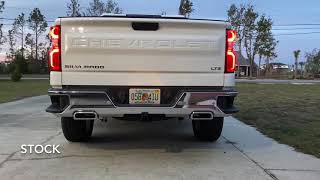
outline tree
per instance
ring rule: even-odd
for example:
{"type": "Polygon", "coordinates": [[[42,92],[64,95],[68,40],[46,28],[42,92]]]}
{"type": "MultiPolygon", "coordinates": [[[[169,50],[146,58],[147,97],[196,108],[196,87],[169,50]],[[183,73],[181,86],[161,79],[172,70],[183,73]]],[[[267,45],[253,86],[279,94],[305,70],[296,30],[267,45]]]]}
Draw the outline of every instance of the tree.
{"type": "MultiPolygon", "coordinates": [[[[3,45],[6,41],[6,39],[4,35],[2,30],[3,24],[0,24],[0,45],[3,45]]],[[[5,7],[4,8],[5,4],[5,1],[0,1],[0,13],[2,13],[5,7]]]]}
{"type": "Polygon", "coordinates": [[[160,14],[163,15],[167,15],[167,12],[164,10],[162,10],[160,14]]]}
{"type": "Polygon", "coordinates": [[[40,53],[40,57],[41,61],[39,63],[40,69],[40,73],[47,73],[49,72],[48,65],[48,60],[47,62],[48,56],[47,58],[48,54],[48,42],[43,42],[39,44],[40,53]]]}
{"type": "Polygon", "coordinates": [[[297,50],[292,53],[294,53],[295,61],[295,65],[294,78],[297,78],[298,65],[298,61],[301,51],[302,50],[297,50]]]}
{"type": "Polygon", "coordinates": [[[106,4],[105,11],[105,13],[108,13],[119,14],[123,13],[122,9],[119,7],[118,3],[112,0],[108,0],[106,4]]]}
{"type": "Polygon", "coordinates": [[[35,51],[36,49],[35,55],[37,61],[38,59],[38,40],[40,36],[41,35],[45,32],[48,26],[47,21],[46,23],[45,17],[38,8],[35,8],[30,14],[28,21],[30,29],[34,31],[35,33],[35,51]]]}
{"type": "Polygon", "coordinates": [[[123,10],[119,7],[118,3],[113,0],[108,0],[105,4],[103,1],[99,0],[91,0],[93,1],[89,3],[89,8],[87,8],[87,12],[83,14],[85,14],[87,16],[100,16],[104,13],[108,13],[119,14],[123,13],[123,10]]]}
{"type": "Polygon", "coordinates": [[[268,67],[266,72],[267,74],[267,76],[270,71],[270,61],[275,58],[277,57],[277,55],[275,51],[277,43],[279,42],[275,40],[273,36],[274,35],[269,35],[269,39],[267,39],[264,45],[265,50],[264,55],[264,56],[266,59],[266,63],[267,67],[268,67]]]}
{"type": "MultiPolygon", "coordinates": [[[[228,22],[230,22],[232,29],[236,30],[237,34],[237,40],[236,45],[237,45],[240,56],[242,56],[242,51],[243,33],[243,26],[244,18],[245,6],[241,4],[239,8],[237,8],[235,4],[232,4],[229,9],[227,13],[228,15],[228,22]]],[[[237,72],[239,77],[240,74],[239,67],[239,61],[237,65],[238,69],[237,72]]]]}
{"type": "Polygon", "coordinates": [[[70,3],[67,4],[67,16],[74,17],[79,17],[81,16],[80,7],[79,0],[71,0],[70,3]]]}
{"type": "Polygon", "coordinates": [[[236,43],[238,47],[240,55],[241,53],[242,55],[242,51],[243,33],[243,27],[244,17],[244,13],[246,9],[244,5],[242,3],[238,9],[235,4],[232,4],[229,9],[227,13],[228,13],[228,22],[230,22],[232,29],[236,30],[237,34],[237,41],[236,43]]]}
{"type": "Polygon", "coordinates": [[[305,62],[299,62],[300,68],[300,76],[303,77],[303,71],[304,73],[303,68],[303,67],[305,64],[305,62]]]}
{"type": "Polygon", "coordinates": [[[17,51],[14,55],[12,60],[8,67],[8,69],[9,73],[13,74],[15,70],[16,71],[20,73],[26,73],[27,71],[27,65],[26,61],[22,58],[21,52],[17,51]]]}
{"type": "Polygon", "coordinates": [[[186,17],[189,17],[192,12],[194,12],[193,6],[193,2],[192,2],[189,0],[181,0],[180,2],[179,11],[179,15],[182,15],[186,17]]]}
{"type": "Polygon", "coordinates": [[[253,74],[255,56],[258,54],[259,56],[259,68],[260,68],[262,56],[267,58],[267,62],[276,56],[275,50],[277,43],[271,31],[273,23],[271,19],[263,15],[259,18],[259,14],[254,10],[254,6],[250,4],[245,5],[241,4],[238,8],[235,4],[232,4],[229,9],[227,13],[228,13],[228,19],[233,29],[237,31],[238,35],[236,44],[238,48],[240,55],[242,54],[242,49],[244,46],[246,53],[247,57],[250,62],[250,78],[253,74]]]}
{"type": "Polygon", "coordinates": [[[35,40],[34,39],[32,35],[33,34],[28,33],[25,38],[26,49],[29,50],[29,59],[33,59],[34,57],[34,56],[35,40]]]}
{"type": "Polygon", "coordinates": [[[22,56],[21,52],[17,52],[14,56],[13,60],[10,64],[9,67],[9,71],[11,75],[11,80],[15,82],[20,81],[20,80],[22,76],[22,69],[25,69],[26,65],[26,64],[22,56]]]}
{"type": "Polygon", "coordinates": [[[16,18],[15,19],[13,25],[13,31],[12,31],[15,36],[20,39],[21,39],[21,54],[23,60],[24,58],[24,38],[25,26],[27,22],[25,18],[25,17],[24,13],[22,13],[16,18]]]}
{"type": "Polygon", "coordinates": [[[0,74],[6,74],[7,72],[7,68],[5,64],[1,63],[0,64],[0,74]]]}
{"type": "Polygon", "coordinates": [[[8,57],[9,57],[13,59],[15,52],[16,38],[15,39],[13,30],[9,30],[8,33],[9,45],[10,49],[9,47],[9,52],[8,57]]]}
{"type": "Polygon", "coordinates": [[[89,3],[89,8],[87,8],[87,11],[86,16],[101,16],[105,11],[105,5],[102,1],[98,0],[91,0],[93,1],[89,3]]]}
{"type": "Polygon", "coordinates": [[[244,42],[244,46],[246,50],[246,55],[250,62],[250,77],[253,77],[254,62],[255,56],[257,53],[257,47],[256,49],[257,43],[256,44],[257,27],[256,22],[258,18],[259,14],[254,11],[254,7],[252,5],[248,5],[248,6],[244,13],[243,30],[244,42]]]}
{"type": "Polygon", "coordinates": [[[276,46],[278,42],[275,40],[271,31],[273,22],[272,22],[271,18],[265,18],[267,17],[263,14],[257,23],[257,33],[255,45],[255,50],[259,56],[259,67],[257,72],[259,77],[260,73],[260,71],[261,61],[262,57],[266,57],[266,74],[268,73],[270,68],[269,66],[270,60],[276,57],[277,56],[275,50],[276,46]]]}
{"type": "Polygon", "coordinates": [[[17,82],[21,80],[22,74],[20,69],[19,68],[15,68],[13,72],[12,71],[10,78],[11,76],[11,80],[14,82],[17,82]]]}
{"type": "Polygon", "coordinates": [[[314,76],[316,75],[320,75],[320,50],[314,49],[311,53],[307,53],[306,56],[307,61],[306,59],[306,61],[305,70],[309,73],[314,76]]]}

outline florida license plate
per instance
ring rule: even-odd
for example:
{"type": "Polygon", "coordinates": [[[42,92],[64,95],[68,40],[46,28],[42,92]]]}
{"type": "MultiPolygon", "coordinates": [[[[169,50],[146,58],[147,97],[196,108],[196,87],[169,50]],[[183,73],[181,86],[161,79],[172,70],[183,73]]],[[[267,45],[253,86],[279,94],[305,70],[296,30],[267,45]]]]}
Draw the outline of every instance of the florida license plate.
{"type": "Polygon", "coordinates": [[[129,104],[160,104],[160,89],[129,89],[129,104]]]}

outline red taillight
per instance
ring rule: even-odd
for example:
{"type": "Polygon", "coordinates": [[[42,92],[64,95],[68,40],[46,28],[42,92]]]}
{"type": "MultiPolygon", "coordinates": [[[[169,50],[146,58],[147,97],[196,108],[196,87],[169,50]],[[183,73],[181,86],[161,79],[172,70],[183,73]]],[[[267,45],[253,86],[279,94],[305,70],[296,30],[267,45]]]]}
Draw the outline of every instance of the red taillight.
{"type": "Polygon", "coordinates": [[[49,57],[48,57],[50,69],[52,71],[61,71],[61,27],[58,25],[51,27],[50,30],[49,34],[51,41],[51,46],[49,52],[49,57]]]}
{"type": "Polygon", "coordinates": [[[226,45],[226,54],[225,71],[227,73],[234,73],[236,68],[237,59],[236,55],[234,51],[234,45],[236,41],[237,35],[236,31],[234,30],[227,30],[226,45]]]}

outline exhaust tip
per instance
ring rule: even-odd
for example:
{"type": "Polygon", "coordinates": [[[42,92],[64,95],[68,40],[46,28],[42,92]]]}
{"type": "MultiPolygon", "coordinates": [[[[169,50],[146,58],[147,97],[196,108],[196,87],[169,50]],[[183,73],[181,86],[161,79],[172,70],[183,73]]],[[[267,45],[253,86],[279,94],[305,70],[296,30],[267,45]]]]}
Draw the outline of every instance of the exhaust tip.
{"type": "Polygon", "coordinates": [[[89,112],[77,111],[79,112],[75,112],[73,116],[74,120],[95,120],[99,117],[98,116],[96,112],[89,112]]]}
{"type": "Polygon", "coordinates": [[[211,120],[215,117],[214,116],[213,112],[209,112],[211,111],[207,112],[192,112],[190,116],[191,120],[211,120]]]}

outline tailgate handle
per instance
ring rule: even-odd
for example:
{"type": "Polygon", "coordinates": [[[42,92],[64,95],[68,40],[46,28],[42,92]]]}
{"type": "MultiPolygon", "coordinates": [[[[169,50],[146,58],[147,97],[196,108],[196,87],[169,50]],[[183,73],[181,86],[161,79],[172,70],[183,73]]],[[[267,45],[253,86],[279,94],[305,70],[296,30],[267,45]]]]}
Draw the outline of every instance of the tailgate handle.
{"type": "Polygon", "coordinates": [[[132,28],[137,31],[157,31],[159,28],[159,23],[155,23],[143,22],[132,22],[132,28]]]}

